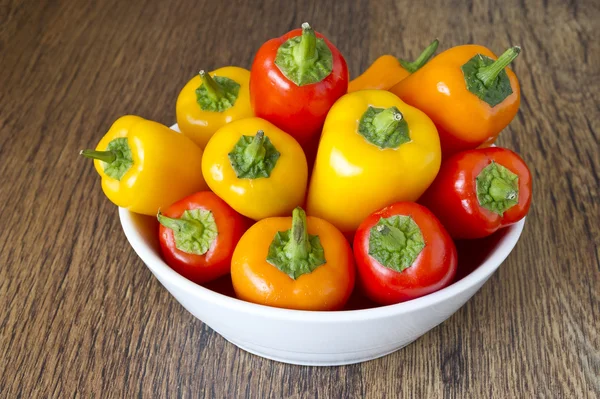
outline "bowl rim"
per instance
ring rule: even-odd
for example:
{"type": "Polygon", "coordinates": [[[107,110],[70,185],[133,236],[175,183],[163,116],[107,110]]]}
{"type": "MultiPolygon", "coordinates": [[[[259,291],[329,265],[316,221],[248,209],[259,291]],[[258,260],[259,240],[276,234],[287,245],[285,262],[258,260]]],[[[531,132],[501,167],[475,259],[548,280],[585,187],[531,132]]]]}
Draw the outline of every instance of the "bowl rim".
{"type": "Polygon", "coordinates": [[[279,308],[248,302],[219,293],[192,282],[171,269],[155,251],[147,245],[132,219],[133,213],[123,208],[119,208],[119,218],[126,237],[134,250],[148,268],[159,278],[199,299],[218,306],[271,319],[326,323],[334,323],[390,317],[411,312],[441,303],[483,282],[496,271],[514,248],[521,235],[525,222],[525,218],[510,226],[506,227],[507,231],[495,251],[490,254],[477,269],[461,279],[438,291],[406,302],[366,309],[334,311],[316,311],[298,310],[279,308]]]}

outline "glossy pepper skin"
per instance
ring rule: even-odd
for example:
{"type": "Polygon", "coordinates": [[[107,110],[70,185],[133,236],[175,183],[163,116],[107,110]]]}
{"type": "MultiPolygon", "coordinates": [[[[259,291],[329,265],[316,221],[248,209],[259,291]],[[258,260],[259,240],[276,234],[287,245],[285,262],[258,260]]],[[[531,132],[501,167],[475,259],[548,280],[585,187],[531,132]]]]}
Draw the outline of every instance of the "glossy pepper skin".
{"type": "Polygon", "coordinates": [[[340,99],[332,108],[325,123],[309,188],[307,203],[307,214],[328,220],[346,234],[352,234],[366,216],[388,204],[400,201],[416,201],[435,178],[441,162],[440,142],[434,124],[423,112],[402,102],[398,97],[386,91],[376,90],[365,90],[348,94],[340,99]],[[384,119],[378,121],[380,136],[385,141],[392,137],[402,139],[398,144],[384,148],[367,140],[360,132],[361,121],[372,108],[386,111],[379,113],[384,119]],[[392,134],[386,137],[388,127],[392,134]],[[399,131],[402,135],[394,137],[399,131]]]}
{"type": "MultiPolygon", "coordinates": [[[[484,85],[482,78],[493,88],[498,82],[499,76],[494,77],[495,72],[507,78],[502,80],[510,87],[511,93],[493,107],[468,89],[462,67],[475,57],[479,55],[496,60],[495,54],[485,47],[477,45],[464,45],[451,48],[436,56],[423,67],[391,88],[391,92],[399,96],[402,100],[426,113],[436,124],[440,137],[444,157],[463,150],[473,149],[486,142],[493,142],[497,136],[514,118],[520,106],[520,86],[514,72],[508,67],[485,71],[478,69],[486,75],[472,76],[474,84],[484,85]]],[[[495,64],[498,68],[513,60],[520,51],[519,47],[513,47],[503,54],[501,64],[495,64]]]]}
{"type": "Polygon", "coordinates": [[[368,298],[382,305],[393,304],[409,300],[429,294],[445,287],[453,281],[457,270],[457,251],[454,243],[438,219],[427,208],[412,202],[400,202],[382,209],[368,216],[358,228],[354,241],[354,252],[360,285],[368,298]]]}
{"type": "Polygon", "coordinates": [[[188,279],[199,284],[208,282],[229,273],[231,258],[236,245],[247,228],[247,219],[236,212],[215,194],[209,191],[202,191],[183,198],[166,209],[157,216],[159,223],[159,241],[162,255],[166,263],[177,272],[188,279]]]}
{"type": "Polygon", "coordinates": [[[383,55],[376,59],[367,70],[357,77],[349,82],[348,89],[348,93],[360,90],[373,89],[387,90],[419,69],[430,59],[435,52],[439,43],[437,39],[428,46],[414,62],[410,62],[403,60],[391,55],[383,55]]]}
{"type": "Polygon", "coordinates": [[[276,307],[301,310],[339,310],[345,305],[354,287],[355,273],[351,248],[344,236],[332,225],[326,221],[315,217],[306,217],[301,208],[294,210],[293,217],[280,217],[263,219],[250,228],[240,240],[233,255],[231,272],[233,285],[238,298],[255,303],[276,307]],[[272,256],[279,253],[280,257],[272,256]]]}
{"type": "Polygon", "coordinates": [[[136,213],[155,216],[160,208],[166,208],[174,202],[188,195],[208,188],[201,173],[202,150],[185,136],[172,130],[161,124],[135,116],[128,115],[118,119],[100,141],[95,150],[83,150],[80,155],[94,159],[94,165],[102,180],[102,187],[106,196],[116,205],[136,213]]]}
{"type": "Polygon", "coordinates": [[[269,40],[258,50],[251,69],[250,86],[250,97],[252,106],[256,115],[271,122],[292,136],[304,147],[310,145],[320,133],[327,113],[336,100],[347,92],[348,82],[348,73],[346,61],[334,45],[319,33],[313,31],[308,24],[303,24],[303,29],[296,29],[279,38],[269,40]],[[298,37],[303,38],[296,48],[305,50],[294,52],[298,55],[288,57],[288,61],[300,70],[315,70],[314,63],[324,57],[318,53],[319,48],[331,53],[331,70],[322,80],[310,79],[311,73],[301,76],[300,79],[315,83],[294,82],[294,77],[288,78],[277,64],[278,51],[291,39],[298,37]],[[314,45],[322,39],[321,47],[314,45]]]}
{"type": "Polygon", "coordinates": [[[430,209],[444,225],[454,239],[470,239],[486,237],[501,228],[517,222],[526,216],[531,203],[532,185],[530,172],[525,162],[514,152],[505,148],[492,147],[461,152],[445,160],[436,179],[419,201],[430,209]]]}
{"type": "Polygon", "coordinates": [[[219,128],[232,121],[254,116],[249,98],[249,88],[250,72],[242,68],[230,66],[220,68],[207,74],[203,70],[188,82],[181,91],[177,99],[176,108],[177,123],[181,132],[193,140],[200,148],[204,148],[210,138],[219,128]],[[227,78],[239,85],[235,95],[235,89],[222,85],[217,81],[221,78],[227,78]],[[204,105],[199,104],[198,97],[198,89],[206,85],[204,93],[204,105]],[[219,104],[217,99],[227,95],[233,96],[234,100],[232,105],[228,98],[219,104]]]}
{"type": "Polygon", "coordinates": [[[209,187],[239,213],[252,219],[258,220],[268,217],[289,215],[296,206],[301,205],[304,200],[308,175],[306,158],[300,146],[293,138],[271,123],[261,118],[249,118],[232,122],[219,129],[207,144],[202,162],[202,171],[209,187]],[[232,161],[232,154],[236,154],[247,171],[244,175],[243,170],[236,170],[232,161]],[[240,151],[240,144],[245,138],[247,145],[245,150],[240,151]],[[256,174],[257,169],[262,173],[256,174]],[[270,168],[269,174],[265,172],[270,168]]]}

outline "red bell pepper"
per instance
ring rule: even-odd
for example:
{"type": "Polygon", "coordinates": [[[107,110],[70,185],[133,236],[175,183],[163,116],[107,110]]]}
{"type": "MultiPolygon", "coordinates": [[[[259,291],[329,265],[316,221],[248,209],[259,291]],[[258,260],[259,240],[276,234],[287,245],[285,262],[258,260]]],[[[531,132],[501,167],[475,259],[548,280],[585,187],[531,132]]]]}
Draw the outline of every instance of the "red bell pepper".
{"type": "Polygon", "coordinates": [[[314,31],[308,23],[303,23],[301,29],[294,30],[279,38],[269,40],[258,50],[251,69],[250,86],[250,98],[255,115],[271,122],[292,136],[304,147],[314,142],[321,130],[327,113],[336,100],[347,92],[348,82],[348,71],[346,61],[335,46],[320,34],[314,31]]]}
{"type": "Polygon", "coordinates": [[[375,212],[366,218],[359,227],[354,238],[354,252],[360,284],[366,296],[373,301],[383,305],[398,303],[426,295],[445,287],[453,281],[457,270],[457,251],[453,241],[438,219],[426,208],[418,204],[410,202],[399,202],[375,212]]]}
{"type": "Polygon", "coordinates": [[[530,172],[524,161],[514,152],[504,148],[492,147],[465,151],[454,155],[443,162],[437,177],[419,201],[434,213],[444,225],[452,237],[458,239],[470,239],[488,236],[500,228],[514,223],[526,216],[530,206],[532,189],[530,172]]]}
{"type": "Polygon", "coordinates": [[[215,194],[209,191],[203,191],[188,196],[170,206],[162,215],[159,211],[157,217],[160,224],[159,229],[159,241],[162,254],[165,261],[171,268],[186,278],[199,284],[208,282],[229,273],[231,258],[236,245],[248,226],[247,220],[235,211],[215,194]]]}

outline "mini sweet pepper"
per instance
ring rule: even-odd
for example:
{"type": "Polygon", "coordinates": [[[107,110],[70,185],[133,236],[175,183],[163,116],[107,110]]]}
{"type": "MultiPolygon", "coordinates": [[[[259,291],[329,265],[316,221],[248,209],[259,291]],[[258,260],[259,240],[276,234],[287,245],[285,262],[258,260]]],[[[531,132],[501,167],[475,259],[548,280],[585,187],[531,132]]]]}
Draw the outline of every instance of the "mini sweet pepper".
{"type": "Polygon", "coordinates": [[[242,67],[227,66],[208,73],[202,70],[184,86],[177,99],[176,108],[177,123],[181,132],[192,139],[199,147],[204,148],[209,139],[220,127],[234,120],[254,116],[249,99],[249,88],[250,72],[242,67]]]}
{"type": "Polygon", "coordinates": [[[288,215],[297,206],[301,205],[305,196],[308,175],[306,158],[300,145],[290,136],[271,123],[261,118],[247,118],[230,123],[218,130],[207,144],[202,163],[202,171],[209,187],[239,213],[252,219],[259,220],[267,217],[288,215]]]}
{"type": "Polygon", "coordinates": [[[326,119],[309,188],[307,207],[308,214],[326,219],[345,233],[352,233],[369,214],[391,203],[402,201],[415,201],[425,190],[434,179],[439,169],[441,158],[439,138],[434,124],[423,112],[406,104],[390,92],[379,90],[364,90],[345,95],[333,106],[326,119]]]}
{"type": "Polygon", "coordinates": [[[355,283],[355,272],[352,251],[349,244],[340,231],[326,221],[315,217],[307,217],[302,208],[295,208],[292,217],[277,217],[264,219],[258,222],[243,235],[235,249],[231,263],[231,273],[233,286],[238,298],[252,302],[275,307],[305,310],[340,310],[350,297],[355,283]]]}
{"type": "Polygon", "coordinates": [[[531,174],[525,162],[514,152],[506,148],[493,147],[460,152],[445,160],[442,165],[438,176],[419,201],[430,209],[440,220],[453,238],[460,239],[482,238],[490,235],[499,229],[517,222],[526,216],[530,207],[532,192],[531,174]]]}
{"type": "Polygon", "coordinates": [[[436,56],[423,67],[394,86],[390,90],[408,104],[418,108],[427,114],[437,126],[444,156],[448,156],[459,151],[475,148],[486,142],[493,141],[500,132],[512,121],[518,110],[520,103],[520,88],[517,78],[511,69],[507,67],[520,53],[520,47],[510,48],[498,58],[487,48],[477,45],[464,45],[451,48],[436,56]]]}
{"type": "Polygon", "coordinates": [[[251,69],[250,86],[250,98],[256,116],[266,119],[295,138],[306,149],[318,138],[328,111],[337,99],[347,92],[348,82],[348,71],[345,59],[334,45],[319,33],[315,32],[308,23],[302,23],[302,29],[296,29],[279,38],[269,40],[258,50],[251,69]]]}
{"type": "Polygon", "coordinates": [[[419,69],[428,62],[437,49],[440,42],[436,39],[423,51],[415,61],[411,62],[398,58],[392,55],[383,55],[376,59],[366,71],[351,81],[348,86],[348,92],[369,89],[376,89],[387,90],[419,69]]]}
{"type": "Polygon", "coordinates": [[[79,154],[94,159],[95,168],[102,179],[102,187],[105,194],[116,205],[137,213],[155,216],[159,210],[188,195],[208,188],[201,173],[202,150],[185,136],[172,130],[161,124],[135,116],[128,115],[118,119],[100,141],[95,150],[84,150],[79,154]]]}

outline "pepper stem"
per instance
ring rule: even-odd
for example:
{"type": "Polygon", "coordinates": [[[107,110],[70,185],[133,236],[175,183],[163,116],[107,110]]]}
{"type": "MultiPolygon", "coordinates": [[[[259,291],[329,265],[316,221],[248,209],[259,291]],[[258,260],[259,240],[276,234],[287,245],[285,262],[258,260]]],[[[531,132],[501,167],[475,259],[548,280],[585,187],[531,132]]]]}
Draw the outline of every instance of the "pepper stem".
{"type": "Polygon", "coordinates": [[[312,27],[306,22],[302,24],[302,33],[300,43],[293,49],[293,53],[294,59],[298,65],[302,68],[309,66],[311,62],[315,60],[316,56],[316,46],[317,42],[315,33],[312,27]]]}
{"type": "Polygon", "coordinates": [[[407,268],[411,267],[425,246],[426,245],[420,228],[410,215],[395,215],[387,218],[380,218],[376,225],[369,230],[369,241],[368,254],[376,260],[382,265],[394,271],[401,272],[407,268]]]}
{"type": "Polygon", "coordinates": [[[433,55],[437,49],[440,41],[436,39],[430,43],[415,61],[411,62],[401,59],[398,60],[404,69],[411,73],[415,72],[428,62],[433,55]]]}
{"type": "Polygon", "coordinates": [[[247,165],[251,165],[256,163],[264,158],[266,154],[266,150],[264,144],[265,138],[263,130],[259,130],[251,142],[244,151],[243,158],[247,165]]]}
{"type": "Polygon", "coordinates": [[[519,187],[518,176],[502,165],[493,161],[476,176],[476,186],[477,198],[480,206],[499,215],[503,215],[503,213],[518,204],[519,187]]]}
{"type": "Polygon", "coordinates": [[[290,259],[301,260],[307,260],[311,249],[311,245],[307,229],[306,213],[302,208],[297,207],[293,210],[292,219],[291,238],[284,248],[285,251],[290,259]]]}
{"type": "Polygon", "coordinates": [[[513,200],[517,197],[517,191],[509,184],[503,179],[499,178],[493,178],[490,185],[488,192],[491,197],[496,201],[513,200]]]}
{"type": "Polygon", "coordinates": [[[501,71],[506,67],[520,54],[521,50],[520,46],[515,46],[508,49],[495,61],[491,64],[487,66],[480,68],[476,75],[476,76],[485,86],[489,88],[494,82],[498,76],[501,71]]]}
{"type": "Polygon", "coordinates": [[[195,234],[199,236],[203,233],[204,229],[204,225],[201,223],[193,220],[178,218],[180,219],[167,217],[163,215],[159,212],[157,218],[160,224],[176,232],[184,232],[191,233],[195,234]]]}
{"type": "Polygon", "coordinates": [[[387,137],[395,131],[403,117],[402,113],[394,106],[384,110],[376,115],[373,119],[372,123],[375,129],[375,135],[382,137],[387,137]]]}
{"type": "Polygon", "coordinates": [[[376,229],[381,235],[380,241],[383,248],[389,251],[397,251],[406,247],[407,242],[405,234],[399,229],[393,226],[382,225],[378,225],[376,229]]]}
{"type": "Polygon", "coordinates": [[[218,82],[216,82],[210,74],[205,72],[204,70],[200,70],[199,73],[201,79],[207,91],[208,96],[214,101],[218,101],[220,99],[225,95],[225,91],[218,82]]]}
{"type": "Polygon", "coordinates": [[[101,161],[109,164],[115,161],[117,157],[113,151],[99,151],[87,149],[80,151],[80,155],[84,156],[84,157],[101,161]]]}

